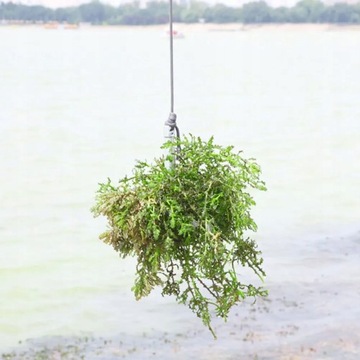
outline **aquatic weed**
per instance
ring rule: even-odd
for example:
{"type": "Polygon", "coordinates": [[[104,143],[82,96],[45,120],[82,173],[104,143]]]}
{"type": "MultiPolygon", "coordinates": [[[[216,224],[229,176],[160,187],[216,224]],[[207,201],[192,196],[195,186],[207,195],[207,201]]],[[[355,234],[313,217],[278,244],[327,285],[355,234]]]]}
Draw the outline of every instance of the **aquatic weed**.
{"type": "Polygon", "coordinates": [[[213,137],[206,141],[190,135],[182,140],[178,139],[166,142],[162,147],[171,151],[168,155],[155,159],[154,163],[138,161],[134,169],[132,177],[124,177],[116,186],[109,180],[98,189],[96,205],[91,209],[96,216],[103,215],[107,217],[109,226],[108,230],[101,234],[100,238],[115,249],[121,257],[137,256],[136,278],[133,288],[136,300],[146,296],[157,286],[162,287],[162,295],[174,295],[179,303],[186,304],[203,322],[215,336],[211,323],[211,309],[215,310],[216,315],[226,320],[231,307],[247,297],[266,296],[266,290],[243,281],[237,273],[239,267],[248,267],[262,280],[265,273],[262,267],[263,260],[255,242],[247,236],[248,231],[256,231],[257,226],[250,214],[250,208],[256,204],[249,189],[266,190],[264,182],[260,180],[261,169],[254,159],[243,159],[241,152],[235,152],[233,146],[226,147],[214,144],[213,137]]]}

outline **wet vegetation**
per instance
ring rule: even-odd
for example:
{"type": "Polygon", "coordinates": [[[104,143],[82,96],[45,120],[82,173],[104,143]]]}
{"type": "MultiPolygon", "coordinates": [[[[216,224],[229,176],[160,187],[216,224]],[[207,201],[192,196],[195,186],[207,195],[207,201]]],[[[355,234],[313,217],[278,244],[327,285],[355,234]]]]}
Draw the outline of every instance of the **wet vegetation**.
{"type": "MultiPolygon", "coordinates": [[[[211,323],[213,312],[218,317],[227,320],[230,309],[248,297],[266,296],[267,292],[263,288],[252,285],[244,274],[245,267],[262,280],[265,273],[262,267],[263,260],[255,242],[249,236],[249,232],[256,231],[257,227],[249,211],[256,204],[251,194],[255,190],[266,190],[264,182],[260,180],[260,168],[253,159],[245,159],[230,146],[224,147],[214,144],[213,138],[207,141],[191,136],[175,142],[179,151],[157,159],[153,164],[139,161],[135,167],[132,176],[121,179],[118,184],[112,184],[110,180],[106,184],[101,184],[93,211],[96,216],[103,215],[108,219],[108,229],[99,237],[106,243],[112,246],[121,257],[133,256],[137,258],[136,276],[133,288],[136,299],[140,299],[150,294],[154,287],[161,287],[163,296],[173,296],[178,303],[187,305],[203,322],[215,336],[211,323]]],[[[170,141],[163,146],[171,151],[175,145],[170,141]]]]}

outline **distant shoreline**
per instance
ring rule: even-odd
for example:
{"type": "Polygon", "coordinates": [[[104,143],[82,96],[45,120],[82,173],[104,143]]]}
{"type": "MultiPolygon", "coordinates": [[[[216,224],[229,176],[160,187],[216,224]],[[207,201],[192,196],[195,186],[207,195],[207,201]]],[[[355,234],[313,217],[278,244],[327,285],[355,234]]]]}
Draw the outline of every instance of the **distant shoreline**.
{"type": "MultiPolygon", "coordinates": [[[[295,23],[273,24],[253,24],[231,23],[222,24],[212,23],[196,23],[192,24],[178,23],[173,25],[177,31],[187,33],[196,32],[219,31],[229,32],[244,31],[336,31],[341,30],[360,31],[360,25],[340,24],[327,23],[325,24],[307,23],[293,24],[295,23]]],[[[141,30],[152,31],[166,31],[168,24],[154,25],[99,25],[81,24],[78,26],[67,26],[70,24],[59,24],[58,28],[61,29],[67,28],[76,30],[87,29],[98,29],[131,30],[137,31],[141,30]]],[[[46,29],[49,28],[46,24],[29,24],[16,23],[12,24],[0,24],[0,28],[21,28],[25,27],[42,28],[46,29]]]]}
{"type": "Polygon", "coordinates": [[[214,23],[198,24],[184,24],[180,23],[175,25],[179,31],[185,31],[230,31],[297,31],[318,31],[341,30],[360,30],[360,25],[353,25],[327,24],[314,24],[310,23],[298,24],[289,23],[279,24],[243,24],[239,23],[219,24],[214,23]]]}

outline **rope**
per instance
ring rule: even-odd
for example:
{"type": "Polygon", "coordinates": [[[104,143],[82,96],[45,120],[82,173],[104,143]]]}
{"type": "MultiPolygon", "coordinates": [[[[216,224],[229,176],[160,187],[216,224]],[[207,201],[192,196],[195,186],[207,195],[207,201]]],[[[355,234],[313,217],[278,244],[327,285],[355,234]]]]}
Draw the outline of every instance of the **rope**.
{"type": "Polygon", "coordinates": [[[180,133],[178,126],[177,128],[176,121],[177,117],[174,111],[174,61],[173,38],[173,0],[169,0],[170,5],[169,8],[169,25],[170,47],[170,93],[171,97],[170,102],[170,114],[168,119],[165,123],[166,126],[169,126],[170,130],[171,137],[172,137],[175,129],[176,135],[179,139],[180,133]]]}
{"type": "Polygon", "coordinates": [[[169,13],[169,20],[170,34],[169,32],[170,38],[170,81],[171,97],[171,101],[170,112],[174,114],[174,60],[173,39],[173,0],[170,0],[169,13]]]}

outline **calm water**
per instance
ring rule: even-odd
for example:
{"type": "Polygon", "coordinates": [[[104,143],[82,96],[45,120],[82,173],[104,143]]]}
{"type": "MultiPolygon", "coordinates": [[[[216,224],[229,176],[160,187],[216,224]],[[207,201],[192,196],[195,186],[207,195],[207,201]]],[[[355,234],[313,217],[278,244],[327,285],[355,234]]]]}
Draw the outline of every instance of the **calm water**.
{"type": "MultiPolygon", "coordinates": [[[[1,182],[0,194],[0,348],[12,345],[23,339],[47,335],[106,334],[124,333],[136,335],[151,331],[184,332],[202,325],[188,310],[156,294],[136,303],[130,290],[134,273],[133,261],[120,261],[114,251],[96,239],[106,224],[102,219],[93,219],[88,209],[93,205],[97,183],[110,178],[117,179],[130,172],[135,159],[152,158],[160,154],[159,147],[163,140],[163,124],[169,112],[168,69],[168,45],[160,30],[83,29],[74,31],[0,27],[0,155],[1,182]]],[[[257,238],[264,253],[269,285],[288,280],[313,279],[308,267],[296,261],[297,254],[313,250],[317,239],[338,234],[351,235],[360,230],[360,31],[269,31],[255,30],[242,32],[202,32],[186,33],[186,39],[176,42],[176,110],[181,131],[207,137],[214,135],[218,143],[231,144],[245,151],[245,156],[257,158],[270,191],[258,195],[254,216],[259,226],[257,238]],[[289,264],[294,264],[290,271],[283,268],[289,264]]],[[[339,281],[358,281],[359,267],[353,264],[348,269],[344,266],[339,281]]],[[[336,271],[331,276],[340,276],[336,271]]]]}

